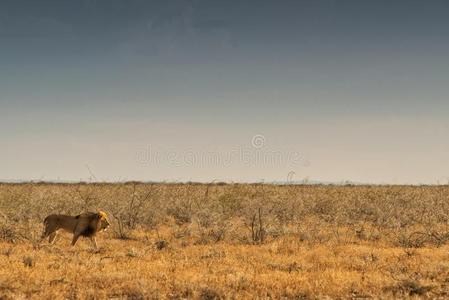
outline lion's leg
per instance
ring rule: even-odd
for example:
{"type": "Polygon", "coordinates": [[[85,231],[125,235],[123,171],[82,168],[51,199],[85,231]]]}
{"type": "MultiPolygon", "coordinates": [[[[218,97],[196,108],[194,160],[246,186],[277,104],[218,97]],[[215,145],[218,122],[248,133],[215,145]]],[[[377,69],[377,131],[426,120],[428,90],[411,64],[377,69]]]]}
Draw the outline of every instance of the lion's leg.
{"type": "Polygon", "coordinates": [[[39,242],[41,242],[49,236],[49,234],[45,231],[44,231],[41,236],[41,238],[39,242]]]}
{"type": "Polygon", "coordinates": [[[95,236],[91,236],[90,239],[96,251],[98,249],[97,242],[96,243],[96,238],[95,236]]]}
{"type": "Polygon", "coordinates": [[[57,234],[56,230],[55,232],[51,233],[49,236],[49,242],[50,244],[54,244],[57,234]]]}
{"type": "Polygon", "coordinates": [[[50,232],[47,224],[45,223],[44,222],[44,226],[41,237],[41,241],[45,239],[47,237],[48,237],[51,232],[50,232]]]}
{"type": "Polygon", "coordinates": [[[46,228],[45,228],[42,234],[41,239],[40,238],[39,244],[45,239],[53,233],[50,231],[46,228]]]}
{"type": "Polygon", "coordinates": [[[78,234],[74,234],[71,245],[74,246],[76,243],[80,235],[78,234]]]}

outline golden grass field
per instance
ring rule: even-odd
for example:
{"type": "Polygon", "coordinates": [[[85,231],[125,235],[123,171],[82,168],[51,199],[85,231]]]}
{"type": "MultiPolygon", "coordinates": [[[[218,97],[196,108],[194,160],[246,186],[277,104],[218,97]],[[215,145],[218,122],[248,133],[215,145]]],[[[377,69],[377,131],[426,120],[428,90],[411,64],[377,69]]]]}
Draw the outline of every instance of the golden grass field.
{"type": "Polygon", "coordinates": [[[418,298],[441,299],[449,298],[449,186],[326,186],[247,184],[143,184],[137,183],[115,184],[0,184],[0,299],[309,299],[391,299],[418,298]],[[93,250],[88,240],[81,239],[75,247],[70,247],[71,234],[61,234],[54,245],[38,244],[44,217],[51,213],[75,214],[98,209],[106,211],[112,222],[112,229],[98,235],[99,251],[93,250]]]}

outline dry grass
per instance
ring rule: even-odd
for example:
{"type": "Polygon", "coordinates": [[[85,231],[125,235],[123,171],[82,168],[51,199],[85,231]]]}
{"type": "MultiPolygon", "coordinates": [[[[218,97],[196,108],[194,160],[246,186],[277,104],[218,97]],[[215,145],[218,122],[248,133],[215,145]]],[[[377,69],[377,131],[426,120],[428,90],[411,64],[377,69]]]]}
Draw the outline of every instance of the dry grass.
{"type": "Polygon", "coordinates": [[[367,186],[299,186],[199,184],[128,184],[94,184],[58,185],[44,184],[0,185],[0,298],[70,299],[87,298],[169,299],[272,298],[298,299],[335,298],[449,298],[449,254],[447,242],[449,238],[449,187],[367,186]],[[76,247],[70,248],[70,235],[61,235],[56,244],[36,246],[42,229],[41,220],[49,213],[76,213],[100,208],[107,211],[114,222],[112,231],[99,235],[100,251],[93,251],[88,241],[80,240],[76,247]]]}

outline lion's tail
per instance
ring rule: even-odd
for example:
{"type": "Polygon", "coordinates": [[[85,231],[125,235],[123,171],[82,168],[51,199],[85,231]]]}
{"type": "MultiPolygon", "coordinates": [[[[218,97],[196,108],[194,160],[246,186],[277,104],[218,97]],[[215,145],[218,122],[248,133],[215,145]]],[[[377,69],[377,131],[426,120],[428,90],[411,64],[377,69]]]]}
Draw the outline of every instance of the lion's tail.
{"type": "Polygon", "coordinates": [[[43,225],[43,230],[41,238],[42,238],[42,239],[46,237],[47,233],[48,222],[49,216],[48,216],[44,219],[43,223],[44,227],[43,225]]]}

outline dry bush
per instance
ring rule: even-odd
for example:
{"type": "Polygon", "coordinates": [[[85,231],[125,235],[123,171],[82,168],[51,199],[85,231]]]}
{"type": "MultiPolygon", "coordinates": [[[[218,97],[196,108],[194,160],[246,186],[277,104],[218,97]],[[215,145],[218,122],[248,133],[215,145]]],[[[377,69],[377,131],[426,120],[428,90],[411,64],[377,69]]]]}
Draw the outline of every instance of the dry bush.
{"type": "MultiPolygon", "coordinates": [[[[24,232],[29,232],[50,213],[78,214],[83,211],[101,209],[109,213],[114,223],[114,230],[118,238],[128,238],[131,231],[140,228],[150,230],[173,220],[180,226],[194,224],[193,234],[214,241],[236,238],[235,242],[240,241],[245,230],[251,241],[256,243],[277,238],[296,229],[300,238],[314,242],[342,238],[341,228],[352,229],[353,237],[345,233],[344,238],[354,238],[363,241],[376,241],[380,240],[404,247],[419,247],[425,245],[443,246],[449,238],[449,218],[448,187],[370,186],[280,186],[261,184],[244,185],[240,184],[146,184],[131,182],[122,184],[4,184],[0,186],[0,230],[2,238],[13,240],[18,227],[24,232]],[[240,233],[236,233],[232,226],[244,220],[240,233]],[[315,224],[309,224],[312,219],[315,224]]],[[[33,239],[39,234],[35,232],[25,238],[33,239]]]]}

